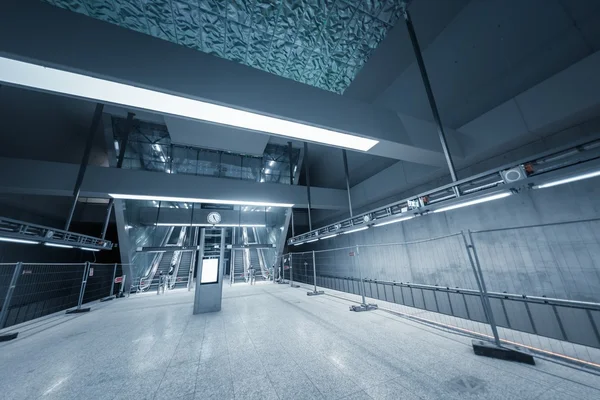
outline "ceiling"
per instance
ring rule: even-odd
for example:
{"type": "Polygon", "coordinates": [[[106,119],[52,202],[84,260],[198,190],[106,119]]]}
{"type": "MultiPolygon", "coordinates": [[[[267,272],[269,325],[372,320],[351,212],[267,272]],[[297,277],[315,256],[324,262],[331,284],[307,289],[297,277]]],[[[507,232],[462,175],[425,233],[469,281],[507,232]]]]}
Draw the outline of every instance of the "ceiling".
{"type": "MultiPolygon", "coordinates": [[[[412,0],[410,10],[443,122],[459,134],[481,137],[483,144],[489,136],[499,135],[484,123],[477,125],[476,131],[464,129],[469,123],[505,102],[600,49],[600,0],[524,0],[507,5],[506,0],[412,0]]],[[[334,31],[328,28],[334,13],[342,13],[339,7],[344,6],[353,17],[370,14],[381,20],[389,8],[388,2],[358,1],[218,1],[171,1],[173,8],[154,9],[160,1],[124,0],[47,0],[46,2],[132,28],[135,21],[145,21],[143,33],[171,40],[163,30],[178,32],[181,28],[173,17],[181,8],[195,10],[191,15],[197,19],[210,14],[221,20],[216,26],[235,26],[245,20],[251,30],[271,31],[275,40],[284,23],[279,13],[263,25],[252,22],[261,15],[271,15],[265,4],[276,4],[283,10],[292,9],[303,18],[328,16],[311,35],[315,53],[323,33],[335,38],[334,31]],[[157,24],[164,18],[171,18],[171,25],[157,24]],[[130,9],[136,4],[141,16],[130,9]],[[227,3],[227,8],[215,6],[227,3]],[[253,8],[241,6],[251,4],[253,8]]],[[[9,157],[11,146],[17,146],[22,155],[40,159],[47,148],[79,163],[79,153],[71,151],[74,147],[81,148],[94,108],[93,103],[6,87],[0,89],[0,113],[5,121],[16,120],[10,128],[15,132],[38,132],[41,142],[37,151],[28,149],[33,133],[13,139],[3,134],[2,148],[9,157]],[[52,139],[48,132],[61,131],[72,133],[81,132],[79,139],[65,134],[52,139]]],[[[393,25],[388,17],[387,34],[368,55],[368,60],[343,92],[343,96],[369,103],[405,116],[431,122],[431,114],[405,25],[401,20],[393,25]]],[[[344,189],[345,183],[341,151],[314,144],[309,144],[311,185],[344,189]]],[[[356,185],[395,163],[396,160],[348,151],[351,186],[356,185]]],[[[247,132],[231,132],[219,147],[243,145],[247,132]]],[[[233,50],[219,53],[214,50],[195,47],[200,50],[248,64],[248,59],[235,59],[233,50]]],[[[304,28],[308,22],[292,24],[297,36],[310,34],[304,28]]],[[[267,62],[276,65],[279,59],[270,46],[267,62]]],[[[288,41],[292,49],[308,48],[300,41],[288,41]]],[[[246,55],[260,53],[248,40],[246,55]]],[[[520,132],[511,137],[511,145],[519,146],[520,132]]],[[[192,26],[201,37],[206,27],[192,26]]],[[[175,42],[184,45],[184,36],[175,35],[175,42]]],[[[287,139],[271,137],[269,142],[287,142],[287,139]]],[[[233,41],[224,40],[221,47],[234,46],[233,41]]],[[[471,155],[483,149],[465,149],[471,155]]],[[[107,107],[112,114],[120,111],[115,107],[107,107]]],[[[185,128],[178,133],[187,141],[185,128]]],[[[297,63],[290,58],[288,65],[297,63]]]]}
{"type": "MultiPolygon", "coordinates": [[[[600,49],[600,0],[525,0],[517,2],[508,2],[504,0],[413,0],[410,10],[436,100],[444,125],[456,130],[486,112],[561,71],[590,54],[600,49]]],[[[369,62],[361,71],[344,94],[402,114],[429,121],[433,120],[406,28],[403,23],[398,23],[373,54],[369,62]]]]}
{"type": "Polygon", "coordinates": [[[326,90],[343,93],[400,16],[400,0],[232,0],[228,1],[208,0],[42,0],[48,3],[165,40],[240,63],[326,90]]]}

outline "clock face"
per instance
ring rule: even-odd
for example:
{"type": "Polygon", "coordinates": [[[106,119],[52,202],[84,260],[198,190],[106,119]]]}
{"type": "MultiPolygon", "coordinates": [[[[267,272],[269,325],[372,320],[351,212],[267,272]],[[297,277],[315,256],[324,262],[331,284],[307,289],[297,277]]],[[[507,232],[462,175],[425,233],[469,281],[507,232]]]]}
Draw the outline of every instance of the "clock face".
{"type": "Polygon", "coordinates": [[[221,222],[221,215],[217,212],[210,212],[207,217],[208,223],[215,225],[221,222]]]}

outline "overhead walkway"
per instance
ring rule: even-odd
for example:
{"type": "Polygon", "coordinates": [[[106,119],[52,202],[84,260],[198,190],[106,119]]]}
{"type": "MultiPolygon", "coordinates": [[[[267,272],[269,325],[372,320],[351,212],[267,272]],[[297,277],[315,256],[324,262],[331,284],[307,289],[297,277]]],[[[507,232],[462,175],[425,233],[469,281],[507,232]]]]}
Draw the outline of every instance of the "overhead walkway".
{"type": "Polygon", "coordinates": [[[224,285],[222,312],[192,316],[193,293],[177,289],[166,296],[140,295],[107,303],[93,309],[91,313],[74,317],[61,315],[45,321],[47,326],[21,333],[13,342],[1,343],[0,383],[3,398],[12,399],[199,399],[594,399],[600,398],[600,380],[598,376],[539,358],[536,367],[475,356],[470,346],[470,338],[436,329],[379,310],[367,313],[348,312],[349,301],[330,296],[307,297],[305,288],[293,289],[288,286],[267,284],[258,286],[224,285]]]}

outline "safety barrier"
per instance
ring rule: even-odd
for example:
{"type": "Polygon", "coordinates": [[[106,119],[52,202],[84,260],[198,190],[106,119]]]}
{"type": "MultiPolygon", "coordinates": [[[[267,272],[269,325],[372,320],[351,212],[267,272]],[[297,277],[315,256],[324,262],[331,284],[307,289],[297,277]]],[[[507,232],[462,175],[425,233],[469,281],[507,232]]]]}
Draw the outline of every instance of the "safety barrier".
{"type": "Polygon", "coordinates": [[[413,242],[374,244],[289,254],[282,257],[292,260],[290,272],[294,281],[312,285],[322,288],[336,291],[338,295],[363,303],[373,303],[417,321],[434,325],[502,344],[515,344],[525,349],[600,369],[600,220],[590,220],[506,229],[465,232],[413,242]]]}
{"type": "Polygon", "coordinates": [[[28,263],[0,264],[0,295],[2,300],[0,312],[0,329],[18,324],[60,311],[71,309],[80,310],[81,305],[113,296],[120,287],[115,285],[115,279],[122,276],[122,269],[120,264],[86,263],[72,264],[32,264],[28,263]]]}

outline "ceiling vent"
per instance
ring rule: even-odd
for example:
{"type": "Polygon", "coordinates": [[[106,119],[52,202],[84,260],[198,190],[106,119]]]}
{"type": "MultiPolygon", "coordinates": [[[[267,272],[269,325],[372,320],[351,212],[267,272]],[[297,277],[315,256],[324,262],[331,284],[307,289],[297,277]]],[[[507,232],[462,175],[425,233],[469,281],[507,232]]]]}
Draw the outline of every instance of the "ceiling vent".
{"type": "Polygon", "coordinates": [[[522,165],[500,172],[505,183],[507,183],[507,184],[522,180],[527,178],[527,175],[523,166],[522,165]]]}

